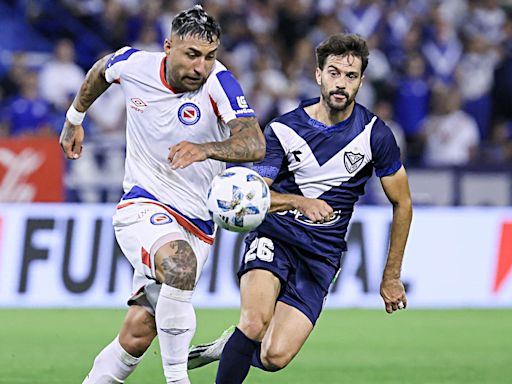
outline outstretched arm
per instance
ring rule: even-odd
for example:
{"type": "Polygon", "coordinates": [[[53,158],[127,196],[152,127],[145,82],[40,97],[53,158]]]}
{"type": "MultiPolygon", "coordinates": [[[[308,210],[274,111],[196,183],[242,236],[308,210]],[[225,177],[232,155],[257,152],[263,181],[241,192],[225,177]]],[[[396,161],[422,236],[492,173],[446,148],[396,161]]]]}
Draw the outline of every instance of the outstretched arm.
{"type": "MultiPolygon", "coordinates": [[[[105,78],[105,65],[111,55],[107,55],[96,62],[88,72],[84,81],[79,91],[75,97],[70,110],[74,109],[74,115],[84,113],[91,105],[110,85],[105,78]]],[[[70,116],[69,111],[60,136],[60,144],[64,152],[69,159],[77,159],[81,156],[82,144],[84,137],[84,132],[81,123],[75,124],[69,121],[70,116]]],[[[70,115],[73,116],[73,111],[70,115]]]]}
{"type": "MultiPolygon", "coordinates": [[[[294,194],[287,194],[279,193],[275,191],[271,191],[271,205],[269,211],[270,213],[291,210],[295,209],[299,211],[309,219],[315,222],[323,222],[328,220],[333,212],[332,207],[324,201],[319,199],[309,198],[294,194]]],[[[273,181],[268,178],[264,178],[264,179],[270,187],[273,181]]]]}
{"type": "Polygon", "coordinates": [[[211,142],[200,144],[184,141],[177,144],[170,148],[170,152],[168,158],[173,169],[184,168],[194,162],[206,160],[208,158],[231,163],[239,163],[257,161],[262,160],[265,154],[265,140],[260,127],[255,117],[241,117],[229,121],[228,124],[231,130],[231,137],[225,141],[219,142],[211,142]]]}
{"type": "Polygon", "coordinates": [[[403,256],[407,240],[412,217],[412,205],[407,176],[404,168],[402,166],[397,172],[392,175],[381,178],[381,183],[385,193],[393,207],[393,217],[391,231],[391,237],[387,260],[383,274],[380,291],[382,297],[385,303],[386,311],[390,313],[406,307],[407,303],[404,287],[400,279],[403,256]]]}

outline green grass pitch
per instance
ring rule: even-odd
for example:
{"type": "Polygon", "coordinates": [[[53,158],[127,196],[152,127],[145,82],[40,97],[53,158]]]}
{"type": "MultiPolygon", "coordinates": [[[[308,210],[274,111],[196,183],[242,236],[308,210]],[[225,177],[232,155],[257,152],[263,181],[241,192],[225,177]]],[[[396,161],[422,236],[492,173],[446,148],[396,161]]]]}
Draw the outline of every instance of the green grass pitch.
{"type": "MultiPolygon", "coordinates": [[[[266,373],[252,368],[246,383],[345,383],[356,384],[385,383],[430,384],[512,383],[512,310],[406,310],[389,316],[382,310],[345,310],[325,310],[315,330],[295,360],[285,370],[275,373],[266,373]]],[[[88,371],[97,352],[114,337],[125,313],[121,310],[82,309],[78,310],[36,310],[0,309],[0,384],[34,383],[80,383],[88,371]]],[[[238,310],[201,310],[197,311],[198,327],[194,342],[213,340],[227,326],[237,321],[238,310]]],[[[164,383],[157,343],[155,343],[127,383],[164,383]]],[[[217,363],[190,372],[192,383],[213,383],[217,363]]]]}

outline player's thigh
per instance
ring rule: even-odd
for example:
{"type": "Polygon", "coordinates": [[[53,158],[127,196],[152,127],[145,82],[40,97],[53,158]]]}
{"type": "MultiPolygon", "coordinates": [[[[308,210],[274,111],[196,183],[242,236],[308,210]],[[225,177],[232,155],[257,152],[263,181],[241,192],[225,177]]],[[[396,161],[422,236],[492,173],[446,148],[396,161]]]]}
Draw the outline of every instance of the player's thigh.
{"type": "Polygon", "coordinates": [[[268,329],[262,342],[262,360],[277,369],[282,368],[287,365],[300,350],[313,329],[313,325],[310,319],[303,313],[296,308],[280,301],[276,305],[272,319],[268,329]]]}
{"type": "Polygon", "coordinates": [[[280,281],[272,272],[262,269],[252,269],[241,276],[240,284],[241,304],[240,319],[239,326],[242,330],[249,338],[261,340],[268,326],[273,315],[276,302],[281,286],[280,281]]]}
{"type": "MultiPolygon", "coordinates": [[[[170,268],[178,266],[180,270],[190,272],[186,275],[191,281],[192,288],[195,284],[209,253],[210,245],[203,242],[185,229],[170,215],[160,206],[152,204],[135,203],[117,210],[113,220],[117,240],[123,252],[138,273],[152,279],[157,278],[157,269],[162,269],[162,260],[170,256],[172,257],[170,268]],[[155,263],[155,257],[157,253],[162,255],[158,263],[155,263]]],[[[161,283],[166,280],[158,278],[161,283]]]]}

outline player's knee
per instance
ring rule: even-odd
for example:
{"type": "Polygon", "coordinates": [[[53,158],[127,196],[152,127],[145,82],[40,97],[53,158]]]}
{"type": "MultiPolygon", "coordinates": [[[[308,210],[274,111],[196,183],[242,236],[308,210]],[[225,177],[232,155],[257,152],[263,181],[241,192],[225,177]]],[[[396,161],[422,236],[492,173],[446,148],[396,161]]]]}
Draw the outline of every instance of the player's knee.
{"type": "Polygon", "coordinates": [[[176,240],[166,244],[159,249],[156,256],[156,275],[158,280],[162,283],[177,289],[186,290],[194,290],[197,270],[197,260],[193,250],[188,242],[183,240],[176,240]]]}
{"type": "Polygon", "coordinates": [[[261,314],[244,311],[241,316],[240,321],[238,327],[247,337],[253,340],[262,340],[269,325],[271,319],[267,319],[261,314]]]}
{"type": "Polygon", "coordinates": [[[269,371],[277,371],[282,369],[286,367],[294,357],[294,354],[283,348],[271,347],[267,349],[262,348],[261,356],[262,362],[269,371]]]}

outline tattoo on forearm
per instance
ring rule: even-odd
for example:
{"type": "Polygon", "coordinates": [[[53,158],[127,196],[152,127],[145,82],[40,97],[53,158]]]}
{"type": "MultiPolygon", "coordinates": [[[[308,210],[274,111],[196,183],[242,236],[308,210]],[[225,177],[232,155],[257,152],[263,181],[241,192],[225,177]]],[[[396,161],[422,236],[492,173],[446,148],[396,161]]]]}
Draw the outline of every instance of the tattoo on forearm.
{"type": "Polygon", "coordinates": [[[185,240],[170,241],[169,249],[164,251],[170,254],[161,261],[161,266],[164,276],[164,280],[165,284],[178,289],[185,290],[191,290],[194,288],[196,275],[197,263],[196,257],[190,245],[185,240]]]}
{"type": "Polygon", "coordinates": [[[258,160],[264,153],[264,140],[256,118],[253,117],[249,118],[240,118],[230,121],[228,125],[233,133],[232,137],[226,141],[209,143],[210,149],[212,154],[210,157],[218,160],[230,162],[241,162],[258,160]]]}

